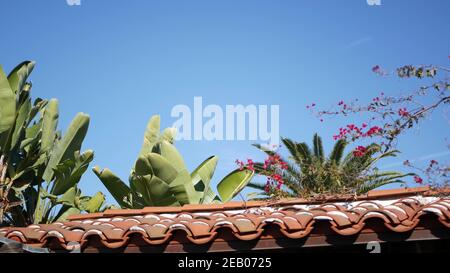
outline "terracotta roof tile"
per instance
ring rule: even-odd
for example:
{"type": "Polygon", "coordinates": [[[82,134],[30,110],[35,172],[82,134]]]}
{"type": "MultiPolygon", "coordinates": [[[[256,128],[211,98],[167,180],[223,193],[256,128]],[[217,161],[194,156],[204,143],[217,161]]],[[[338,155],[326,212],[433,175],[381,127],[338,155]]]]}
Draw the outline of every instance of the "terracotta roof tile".
{"type": "Polygon", "coordinates": [[[260,238],[268,228],[276,226],[283,236],[294,239],[306,237],[313,231],[318,222],[328,222],[333,232],[345,236],[356,234],[362,231],[368,219],[376,218],[381,220],[387,228],[395,232],[407,232],[417,227],[423,214],[436,215],[438,220],[445,227],[450,228],[450,197],[426,196],[424,188],[420,188],[414,191],[402,191],[406,196],[400,199],[384,198],[388,196],[399,196],[399,191],[384,192],[387,196],[369,192],[368,196],[379,196],[377,200],[362,200],[316,204],[309,204],[302,201],[296,203],[292,200],[279,202],[274,205],[264,202],[247,202],[243,207],[243,202],[233,202],[229,204],[203,206],[195,205],[178,208],[145,208],[141,210],[111,210],[101,213],[73,216],[70,221],[45,225],[31,225],[25,228],[14,227],[0,228],[0,236],[12,239],[35,246],[44,247],[49,246],[49,241],[56,242],[61,249],[71,250],[74,242],[78,242],[83,249],[91,245],[92,238],[98,238],[103,246],[109,248],[118,248],[127,246],[132,236],[139,235],[147,245],[160,245],[171,243],[175,238],[175,233],[181,231],[187,241],[200,245],[212,242],[227,229],[237,240],[252,240],[260,238]]]}

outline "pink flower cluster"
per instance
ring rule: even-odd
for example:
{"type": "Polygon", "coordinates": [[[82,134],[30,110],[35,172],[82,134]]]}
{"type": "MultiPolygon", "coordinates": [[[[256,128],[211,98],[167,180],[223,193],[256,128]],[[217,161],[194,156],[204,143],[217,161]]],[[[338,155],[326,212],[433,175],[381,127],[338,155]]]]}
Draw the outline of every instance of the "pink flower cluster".
{"type": "MultiPolygon", "coordinates": [[[[288,169],[288,164],[281,159],[280,155],[275,154],[269,156],[265,159],[263,167],[264,171],[263,175],[264,174],[267,178],[265,189],[266,192],[270,192],[271,188],[274,187],[279,190],[284,183],[282,175],[278,172],[288,169]]],[[[235,161],[238,166],[240,170],[247,169],[253,171],[255,170],[254,165],[255,164],[252,159],[247,159],[247,162],[245,162],[238,160],[235,161]]]]}
{"type": "Polygon", "coordinates": [[[354,124],[351,124],[347,125],[344,129],[343,127],[339,128],[339,134],[335,135],[333,135],[333,139],[335,140],[344,139],[350,137],[355,138],[353,139],[358,139],[362,137],[371,137],[382,132],[382,128],[377,126],[370,127],[366,132],[362,131],[367,127],[367,123],[363,123],[360,128],[354,124]]]}
{"type": "Polygon", "coordinates": [[[243,170],[245,168],[251,171],[252,171],[256,170],[254,168],[254,163],[252,159],[247,159],[247,163],[244,163],[244,162],[237,159],[236,161],[235,161],[237,165],[238,165],[240,170],[243,170]]]}
{"type": "Polygon", "coordinates": [[[415,177],[414,175],[414,181],[419,184],[422,184],[423,183],[423,179],[420,177],[416,175],[415,177]]]}
{"type": "Polygon", "coordinates": [[[286,162],[282,161],[280,155],[276,154],[273,155],[268,157],[264,162],[263,168],[266,170],[272,166],[279,166],[280,168],[285,170],[288,167],[286,162]]]}
{"type": "Polygon", "coordinates": [[[366,147],[362,146],[358,146],[353,152],[353,155],[356,157],[360,157],[364,156],[367,150],[366,147]]]}
{"type": "Polygon", "coordinates": [[[263,165],[264,170],[273,169],[267,173],[267,179],[265,189],[266,192],[270,192],[271,187],[275,186],[278,191],[284,183],[282,176],[282,175],[277,172],[279,169],[284,170],[288,169],[288,166],[286,162],[284,162],[278,154],[273,154],[275,155],[268,156],[263,165]]]}
{"type": "Polygon", "coordinates": [[[409,113],[406,108],[400,108],[398,111],[398,115],[402,117],[406,117],[409,116],[409,113]]]}

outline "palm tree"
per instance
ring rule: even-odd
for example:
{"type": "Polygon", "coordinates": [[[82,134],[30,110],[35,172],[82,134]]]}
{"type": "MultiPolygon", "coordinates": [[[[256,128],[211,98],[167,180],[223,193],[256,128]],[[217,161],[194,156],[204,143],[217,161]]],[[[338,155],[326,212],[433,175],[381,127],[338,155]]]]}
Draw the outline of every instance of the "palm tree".
{"type": "MultiPolygon", "coordinates": [[[[395,150],[383,152],[380,145],[373,143],[366,147],[363,154],[358,154],[353,151],[349,152],[344,158],[344,151],[348,143],[344,140],[338,140],[335,144],[332,151],[328,157],[325,156],[321,137],[315,134],[313,138],[313,145],[312,150],[305,142],[299,143],[287,138],[282,138],[282,142],[290,153],[289,160],[280,159],[287,164],[283,170],[279,166],[265,167],[263,163],[254,163],[255,173],[262,175],[268,175],[272,173],[277,173],[281,175],[283,181],[283,185],[278,192],[278,196],[291,197],[306,197],[318,194],[337,194],[350,193],[361,194],[384,185],[394,183],[404,183],[402,178],[413,175],[412,173],[405,174],[394,171],[379,171],[374,165],[381,159],[387,157],[394,157],[400,152],[395,150]]],[[[260,190],[267,189],[265,184],[251,181],[247,186],[260,190]]],[[[255,144],[253,145],[270,156],[274,156],[275,152],[264,148],[261,145],[255,144]]],[[[274,193],[273,189],[261,193],[265,199],[274,193]]]]}

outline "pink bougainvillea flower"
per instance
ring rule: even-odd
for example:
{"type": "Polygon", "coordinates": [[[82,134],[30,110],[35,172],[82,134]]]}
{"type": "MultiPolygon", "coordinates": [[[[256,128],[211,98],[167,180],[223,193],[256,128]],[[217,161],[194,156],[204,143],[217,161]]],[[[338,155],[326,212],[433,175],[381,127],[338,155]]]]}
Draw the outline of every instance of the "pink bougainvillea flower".
{"type": "Polygon", "coordinates": [[[418,176],[414,176],[414,181],[419,184],[422,184],[423,183],[423,179],[422,178],[418,176]]]}
{"type": "Polygon", "coordinates": [[[362,146],[358,146],[353,152],[353,153],[355,157],[360,157],[364,156],[367,149],[365,148],[367,147],[362,146]]]}
{"type": "Polygon", "coordinates": [[[409,112],[405,109],[407,108],[400,108],[398,111],[398,115],[404,117],[408,116],[409,114],[409,112]]]}

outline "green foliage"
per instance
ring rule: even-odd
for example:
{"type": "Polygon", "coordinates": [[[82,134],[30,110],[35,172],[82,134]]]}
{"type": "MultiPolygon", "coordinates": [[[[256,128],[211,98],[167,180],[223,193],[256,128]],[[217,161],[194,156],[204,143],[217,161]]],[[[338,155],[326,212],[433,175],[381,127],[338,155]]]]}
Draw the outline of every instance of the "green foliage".
{"type": "Polygon", "coordinates": [[[32,103],[30,92],[32,85],[26,80],[34,68],[35,62],[25,61],[13,69],[7,78],[0,68],[0,154],[2,158],[0,169],[4,169],[4,174],[0,182],[0,220],[3,225],[23,226],[33,223],[47,223],[63,219],[74,213],[85,211],[92,212],[99,209],[104,202],[104,196],[98,192],[94,197],[82,196],[77,186],[82,175],[86,170],[94,155],[91,150],[80,153],[81,146],[87,131],[89,123],[89,116],[80,112],[74,119],[63,136],[57,130],[57,126],[59,114],[58,103],[57,99],[45,100],[38,98],[32,103]]]}
{"type": "Polygon", "coordinates": [[[107,168],[101,170],[98,166],[92,169],[122,208],[141,208],[147,206],[181,206],[187,204],[205,204],[229,201],[245,187],[252,177],[254,173],[247,170],[235,170],[227,176],[219,183],[218,192],[222,198],[215,194],[210,185],[219,157],[212,156],[200,164],[193,172],[189,173],[185,165],[183,158],[174,145],[176,132],[174,128],[168,128],[160,132],[160,116],[152,116],[148,123],[141,150],[129,177],[129,185],[127,185],[107,168]]]}
{"type": "MultiPolygon", "coordinates": [[[[281,175],[284,183],[280,190],[272,190],[260,193],[260,196],[266,198],[272,196],[295,197],[310,197],[319,194],[335,194],[350,193],[361,194],[384,185],[394,183],[404,183],[402,178],[413,175],[413,173],[404,174],[399,172],[391,171],[380,172],[374,165],[381,159],[387,157],[393,157],[399,154],[397,150],[382,152],[380,144],[372,144],[367,146],[364,155],[358,156],[351,152],[344,157],[344,151],[347,145],[346,140],[340,140],[336,142],[329,156],[325,158],[321,139],[316,133],[313,138],[313,145],[312,150],[305,142],[299,143],[287,138],[283,138],[282,141],[289,153],[289,159],[287,160],[282,158],[282,161],[287,162],[287,169],[282,169],[278,168],[274,169],[264,169],[262,163],[255,163],[255,173],[265,175],[272,173],[277,173],[281,175]]],[[[251,182],[247,186],[261,191],[265,191],[265,185],[257,182],[251,182]]],[[[265,150],[259,145],[254,145],[268,155],[272,155],[275,153],[265,150]]]]}

